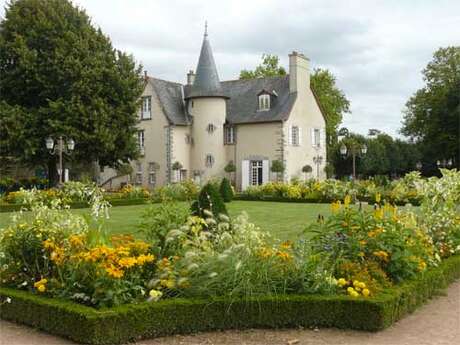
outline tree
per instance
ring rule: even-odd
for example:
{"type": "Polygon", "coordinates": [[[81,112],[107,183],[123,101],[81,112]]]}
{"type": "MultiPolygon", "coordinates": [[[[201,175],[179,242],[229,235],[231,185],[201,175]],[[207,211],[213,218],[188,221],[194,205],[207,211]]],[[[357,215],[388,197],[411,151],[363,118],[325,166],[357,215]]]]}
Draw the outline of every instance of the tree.
{"type": "Polygon", "coordinates": [[[341,123],[345,113],[350,113],[350,102],[346,97],[344,93],[336,84],[336,78],[328,69],[315,69],[311,76],[311,86],[317,97],[321,108],[325,116],[326,126],[326,130],[328,147],[332,147],[333,144],[337,142],[337,134],[338,128],[341,123]]]}
{"type": "Polygon", "coordinates": [[[271,168],[271,172],[276,173],[277,177],[278,182],[279,181],[282,174],[285,170],[285,168],[284,163],[280,160],[273,160],[272,163],[271,168]]]}
{"type": "Polygon", "coordinates": [[[455,167],[460,168],[460,50],[460,45],[438,49],[434,54],[432,60],[423,71],[424,87],[416,91],[406,104],[403,125],[401,132],[409,137],[414,141],[418,142],[423,161],[424,173],[429,174],[437,173],[436,160],[452,159],[455,167]]]}
{"type": "Polygon", "coordinates": [[[286,75],[286,70],[281,66],[279,66],[279,57],[276,55],[266,54],[262,54],[262,63],[256,67],[254,71],[246,70],[241,70],[239,79],[249,79],[269,77],[282,76],[286,75]]]}
{"type": "Polygon", "coordinates": [[[220,193],[225,203],[226,202],[231,202],[232,200],[234,195],[233,192],[230,182],[227,178],[223,178],[219,187],[220,193]]]}
{"type": "Polygon", "coordinates": [[[213,216],[217,217],[221,214],[227,215],[228,213],[223,199],[218,189],[214,183],[209,182],[205,185],[204,185],[199,194],[197,200],[194,201],[191,206],[191,210],[194,215],[199,216],[203,218],[209,218],[204,211],[207,210],[212,212],[213,216]]]}
{"type": "Polygon", "coordinates": [[[56,138],[61,134],[75,139],[76,145],[72,159],[78,162],[98,162],[100,166],[116,167],[137,157],[136,131],[138,102],[143,89],[141,70],[132,57],[113,48],[110,39],[92,25],[90,19],[82,9],[75,7],[67,0],[18,0],[10,3],[6,9],[4,19],[0,24],[0,142],[2,149],[1,155],[10,155],[31,166],[48,166],[50,178],[54,180],[56,176],[56,157],[49,154],[45,148],[44,139],[49,136],[56,138]]]}

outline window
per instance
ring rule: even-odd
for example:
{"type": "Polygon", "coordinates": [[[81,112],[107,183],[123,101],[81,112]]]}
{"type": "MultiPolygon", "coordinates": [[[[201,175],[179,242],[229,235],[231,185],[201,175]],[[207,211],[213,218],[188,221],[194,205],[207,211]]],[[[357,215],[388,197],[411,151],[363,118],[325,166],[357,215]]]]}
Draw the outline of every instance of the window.
{"type": "Polygon", "coordinates": [[[263,162],[260,160],[256,161],[251,161],[251,184],[254,185],[262,185],[263,181],[263,162]]]}
{"type": "Polygon", "coordinates": [[[210,123],[209,125],[208,123],[207,130],[210,135],[211,134],[215,131],[215,127],[214,124],[210,123]]]}
{"type": "Polygon", "coordinates": [[[145,134],[143,130],[139,131],[138,132],[138,145],[141,155],[144,155],[145,147],[145,134]]]}
{"type": "Polygon", "coordinates": [[[147,119],[151,119],[151,96],[145,96],[147,97],[142,97],[142,101],[141,118],[143,120],[147,119]]]}
{"type": "Polygon", "coordinates": [[[268,94],[262,94],[260,95],[259,96],[259,110],[265,111],[270,109],[270,95],[268,94]]]}
{"type": "Polygon", "coordinates": [[[300,144],[300,131],[298,126],[292,126],[291,131],[291,141],[293,146],[299,146],[300,144]]]}
{"type": "Polygon", "coordinates": [[[320,129],[316,128],[313,131],[313,146],[319,148],[321,145],[321,138],[320,129]]]}
{"type": "Polygon", "coordinates": [[[235,144],[236,140],[235,139],[235,127],[229,125],[224,127],[224,144],[235,144]]]}
{"type": "Polygon", "coordinates": [[[185,140],[186,144],[191,144],[192,142],[192,138],[190,134],[186,134],[185,136],[185,140]]]}
{"type": "Polygon", "coordinates": [[[136,184],[142,184],[143,180],[142,167],[142,163],[138,162],[136,164],[136,184]]]}
{"type": "Polygon", "coordinates": [[[156,174],[158,167],[157,163],[151,162],[149,164],[149,184],[153,186],[157,185],[156,184],[156,174]]]}
{"type": "Polygon", "coordinates": [[[212,167],[214,164],[214,158],[211,154],[207,154],[205,159],[205,163],[206,167],[212,167]]]}
{"type": "Polygon", "coordinates": [[[185,169],[181,169],[180,171],[179,180],[181,181],[185,181],[187,178],[187,170],[185,169]]]}

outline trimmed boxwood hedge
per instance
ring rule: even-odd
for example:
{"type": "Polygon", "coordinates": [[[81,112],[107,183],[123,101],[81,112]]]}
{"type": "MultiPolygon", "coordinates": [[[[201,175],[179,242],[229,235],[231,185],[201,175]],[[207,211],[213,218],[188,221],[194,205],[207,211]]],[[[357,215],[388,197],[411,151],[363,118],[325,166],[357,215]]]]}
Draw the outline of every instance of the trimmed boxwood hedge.
{"type": "MultiPolygon", "coordinates": [[[[111,205],[115,207],[120,206],[139,205],[148,203],[151,200],[147,198],[141,198],[131,199],[127,198],[123,199],[122,198],[118,199],[114,199],[108,200],[111,205]]],[[[4,212],[8,212],[19,211],[24,205],[18,204],[0,204],[0,213],[4,212]]],[[[70,208],[74,209],[85,208],[89,207],[87,203],[83,202],[75,202],[70,204],[70,208]]]]}
{"type": "Polygon", "coordinates": [[[378,296],[366,299],[343,296],[290,295],[275,297],[264,297],[245,300],[231,300],[219,298],[209,300],[199,299],[171,299],[153,303],[143,303],[98,310],[66,301],[36,295],[28,292],[5,288],[0,288],[0,318],[33,326],[54,334],[66,337],[78,342],[93,344],[118,344],[138,339],[177,334],[182,334],[214,330],[254,328],[281,328],[303,326],[333,327],[371,331],[381,330],[389,326],[414,309],[460,276],[460,256],[453,256],[440,264],[437,268],[431,269],[418,278],[387,290],[378,296]],[[11,303],[6,303],[6,297],[11,298],[11,303]]]}

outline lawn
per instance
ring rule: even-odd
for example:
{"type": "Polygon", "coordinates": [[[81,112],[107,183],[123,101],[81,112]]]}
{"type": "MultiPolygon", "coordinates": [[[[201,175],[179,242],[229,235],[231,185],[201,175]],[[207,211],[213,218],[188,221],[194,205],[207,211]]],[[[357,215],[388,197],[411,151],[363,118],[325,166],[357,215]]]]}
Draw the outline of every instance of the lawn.
{"type": "MultiPolygon", "coordinates": [[[[250,220],[262,229],[271,232],[273,236],[282,240],[289,239],[294,239],[306,226],[310,222],[315,221],[319,213],[326,216],[330,213],[330,208],[329,204],[280,203],[276,202],[240,201],[234,201],[226,205],[231,216],[237,215],[244,211],[248,213],[250,220]]],[[[125,206],[113,207],[110,212],[110,218],[106,222],[107,228],[114,233],[135,233],[138,228],[137,226],[141,219],[141,215],[148,205],[137,205],[133,206],[125,206]]],[[[11,213],[0,213],[0,228],[8,225],[11,213]]],[[[89,214],[89,209],[78,209],[71,211],[80,214],[89,214]]]]}

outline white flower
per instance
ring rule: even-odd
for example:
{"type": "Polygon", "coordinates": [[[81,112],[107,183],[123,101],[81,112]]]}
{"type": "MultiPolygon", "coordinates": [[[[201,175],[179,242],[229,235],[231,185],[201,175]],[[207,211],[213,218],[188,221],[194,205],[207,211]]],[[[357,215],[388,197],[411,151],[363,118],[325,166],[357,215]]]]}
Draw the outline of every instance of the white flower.
{"type": "Polygon", "coordinates": [[[213,272],[209,274],[209,278],[213,278],[217,276],[218,275],[217,272],[213,272]]]}
{"type": "Polygon", "coordinates": [[[25,281],[21,284],[19,285],[21,286],[27,286],[28,282],[26,281],[25,281]]]}
{"type": "Polygon", "coordinates": [[[240,262],[239,260],[235,266],[235,270],[237,271],[241,268],[242,264],[241,260],[240,262]]]}
{"type": "Polygon", "coordinates": [[[11,303],[12,301],[13,300],[9,297],[7,297],[5,301],[7,302],[5,303],[11,303]]]}

